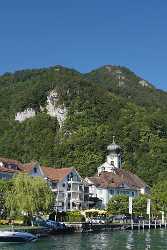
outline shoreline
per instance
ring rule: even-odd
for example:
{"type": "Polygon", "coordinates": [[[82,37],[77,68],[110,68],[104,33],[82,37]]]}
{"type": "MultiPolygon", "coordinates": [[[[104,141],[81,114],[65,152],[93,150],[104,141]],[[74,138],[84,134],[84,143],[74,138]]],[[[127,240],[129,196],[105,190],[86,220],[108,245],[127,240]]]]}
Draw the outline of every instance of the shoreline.
{"type": "Polygon", "coordinates": [[[74,223],[66,223],[66,229],[59,230],[55,230],[50,228],[38,226],[16,226],[12,227],[8,225],[4,225],[1,227],[0,225],[0,231],[6,231],[4,230],[13,231],[11,230],[17,231],[28,232],[36,235],[40,238],[42,237],[46,237],[50,235],[64,234],[77,233],[98,232],[111,231],[136,230],[142,230],[155,229],[166,228],[166,224],[145,224],[137,223],[139,224],[123,223],[114,223],[102,224],[84,223],[76,222],[74,223]]]}

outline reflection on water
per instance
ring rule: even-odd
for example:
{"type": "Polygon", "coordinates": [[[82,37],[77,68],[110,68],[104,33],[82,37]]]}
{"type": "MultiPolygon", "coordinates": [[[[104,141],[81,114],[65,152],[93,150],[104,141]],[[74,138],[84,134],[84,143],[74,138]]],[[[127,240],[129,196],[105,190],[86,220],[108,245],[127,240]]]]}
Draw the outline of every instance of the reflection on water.
{"type": "Polygon", "coordinates": [[[127,240],[126,249],[130,249],[129,250],[133,249],[133,240],[134,242],[133,235],[134,231],[131,231],[128,235],[127,240]]]}
{"type": "Polygon", "coordinates": [[[0,244],[0,250],[128,250],[150,250],[148,249],[155,250],[167,250],[167,230],[163,229],[157,229],[155,230],[149,230],[119,231],[110,232],[92,233],[81,233],[69,234],[53,236],[41,239],[36,242],[32,243],[20,244],[0,244]]]}
{"type": "Polygon", "coordinates": [[[145,249],[147,249],[145,250],[150,249],[151,245],[151,239],[150,234],[150,230],[148,230],[147,232],[146,230],[145,237],[145,249]]]}
{"type": "Polygon", "coordinates": [[[160,235],[163,239],[164,237],[164,232],[166,231],[162,230],[160,231],[160,235]]]}

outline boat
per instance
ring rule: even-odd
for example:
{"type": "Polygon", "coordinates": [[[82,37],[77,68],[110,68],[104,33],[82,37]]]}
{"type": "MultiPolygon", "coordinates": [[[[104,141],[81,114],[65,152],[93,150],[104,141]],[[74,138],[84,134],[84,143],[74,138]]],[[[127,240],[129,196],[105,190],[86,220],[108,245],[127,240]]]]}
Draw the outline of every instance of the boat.
{"type": "Polygon", "coordinates": [[[52,229],[59,230],[64,230],[66,227],[64,223],[62,223],[50,220],[47,220],[46,222],[46,226],[52,229]]]}
{"type": "Polygon", "coordinates": [[[17,242],[15,243],[30,242],[38,240],[36,239],[38,238],[34,235],[30,233],[24,232],[7,231],[0,231],[0,242],[6,242],[10,243],[10,242],[12,243],[17,242]]]}

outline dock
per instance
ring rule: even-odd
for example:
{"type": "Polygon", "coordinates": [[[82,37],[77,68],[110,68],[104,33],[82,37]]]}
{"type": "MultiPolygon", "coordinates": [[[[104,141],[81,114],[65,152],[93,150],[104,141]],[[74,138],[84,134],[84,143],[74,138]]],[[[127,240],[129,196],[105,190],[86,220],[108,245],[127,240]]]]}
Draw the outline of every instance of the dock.
{"type": "Polygon", "coordinates": [[[66,223],[66,226],[71,229],[72,232],[87,232],[104,231],[123,230],[140,230],[151,229],[166,228],[167,226],[167,224],[165,223],[163,224],[159,222],[155,221],[151,223],[150,223],[143,221],[142,222],[136,223],[106,223],[102,224],[98,223],[66,223]]]}

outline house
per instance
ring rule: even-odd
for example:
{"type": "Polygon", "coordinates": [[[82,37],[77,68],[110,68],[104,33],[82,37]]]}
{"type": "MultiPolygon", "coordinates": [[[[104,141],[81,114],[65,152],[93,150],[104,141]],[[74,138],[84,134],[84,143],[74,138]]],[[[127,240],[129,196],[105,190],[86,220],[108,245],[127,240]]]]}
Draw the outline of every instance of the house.
{"type": "Polygon", "coordinates": [[[28,164],[24,164],[22,168],[23,172],[26,172],[30,175],[36,177],[36,176],[40,176],[44,178],[48,183],[55,195],[55,210],[59,211],[76,210],[87,208],[88,204],[88,203],[87,199],[88,195],[85,191],[86,189],[85,182],[74,168],[55,168],[40,166],[41,165],[37,162],[33,162],[28,164]]]}
{"type": "Polygon", "coordinates": [[[109,200],[115,195],[120,194],[124,194],[128,196],[135,197],[139,195],[140,194],[144,194],[148,192],[148,187],[144,181],[140,179],[137,175],[134,174],[129,171],[127,171],[122,168],[121,159],[121,147],[115,143],[114,138],[113,139],[113,143],[106,148],[109,152],[107,156],[106,162],[97,168],[97,173],[96,175],[92,177],[88,177],[85,179],[87,182],[89,186],[89,192],[91,196],[91,198],[97,198],[101,201],[99,204],[99,200],[97,206],[102,208],[106,208],[107,205],[109,200]]]}
{"type": "Polygon", "coordinates": [[[21,171],[21,168],[22,164],[18,161],[6,158],[2,158],[1,156],[0,161],[0,179],[4,180],[8,180],[12,178],[14,175],[20,171],[21,171]]]}
{"type": "Polygon", "coordinates": [[[44,178],[48,183],[51,189],[55,195],[55,204],[54,208],[59,211],[76,210],[82,209],[88,207],[88,186],[86,186],[86,182],[82,179],[78,172],[73,168],[54,168],[42,166],[37,162],[32,162],[27,164],[23,164],[18,161],[10,159],[4,158],[0,158],[0,179],[7,180],[11,179],[14,175],[20,172],[28,174],[32,176],[40,176],[44,178]]]}

